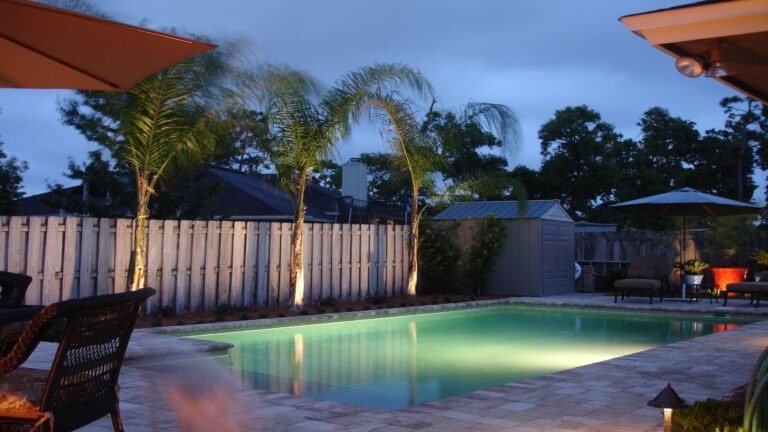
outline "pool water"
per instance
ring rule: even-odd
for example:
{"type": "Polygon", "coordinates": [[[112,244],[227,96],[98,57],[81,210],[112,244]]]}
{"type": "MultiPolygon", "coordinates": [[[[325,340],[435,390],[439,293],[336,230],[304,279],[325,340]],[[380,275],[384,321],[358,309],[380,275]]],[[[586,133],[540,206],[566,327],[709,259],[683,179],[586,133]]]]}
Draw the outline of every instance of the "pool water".
{"type": "Polygon", "coordinates": [[[232,343],[235,347],[217,360],[231,369],[244,385],[266,390],[383,409],[397,409],[581,366],[716,332],[728,330],[753,321],[716,317],[599,311],[593,310],[514,306],[499,306],[392,317],[190,336],[199,339],[232,343]]]}

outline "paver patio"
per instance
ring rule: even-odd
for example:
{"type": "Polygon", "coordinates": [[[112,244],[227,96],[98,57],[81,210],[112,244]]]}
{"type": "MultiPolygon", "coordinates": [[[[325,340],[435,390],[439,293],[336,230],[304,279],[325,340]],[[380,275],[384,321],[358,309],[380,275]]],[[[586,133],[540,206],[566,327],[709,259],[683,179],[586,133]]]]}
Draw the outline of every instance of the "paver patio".
{"type": "MultiPolygon", "coordinates": [[[[212,346],[157,333],[155,329],[137,330],[132,339],[128,357],[121,374],[121,408],[125,425],[128,431],[319,431],[514,431],[518,432],[655,431],[663,430],[660,410],[645,405],[669,382],[686,401],[725,397],[746,382],[758,356],[768,344],[768,320],[735,329],[685,341],[598,363],[395,411],[388,411],[241,388],[224,371],[213,364],[190,369],[187,379],[183,380],[133,367],[141,359],[161,353],[206,351],[212,346]]],[[[742,300],[728,301],[728,308],[716,303],[669,301],[647,305],[647,299],[638,298],[614,304],[613,297],[599,294],[573,294],[538,298],[511,298],[510,303],[584,306],[634,310],[656,310],[726,314],[749,314],[768,319],[768,304],[755,309],[742,300]]],[[[28,364],[44,367],[56,346],[48,343],[38,349],[28,364]]],[[[108,417],[81,429],[85,431],[112,431],[108,417]]]]}

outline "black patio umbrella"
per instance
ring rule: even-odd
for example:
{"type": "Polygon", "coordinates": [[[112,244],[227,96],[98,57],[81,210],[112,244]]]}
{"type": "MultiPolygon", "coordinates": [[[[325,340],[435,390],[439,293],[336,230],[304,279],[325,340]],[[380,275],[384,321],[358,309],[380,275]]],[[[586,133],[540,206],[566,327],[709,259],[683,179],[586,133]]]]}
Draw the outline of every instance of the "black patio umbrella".
{"type": "Polygon", "coordinates": [[[763,209],[762,207],[705,193],[691,188],[683,188],[669,192],[611,205],[614,209],[655,216],[683,216],[683,231],[681,245],[681,261],[685,263],[686,227],[686,217],[691,216],[709,216],[714,217],[744,214],[757,214],[763,209]]]}

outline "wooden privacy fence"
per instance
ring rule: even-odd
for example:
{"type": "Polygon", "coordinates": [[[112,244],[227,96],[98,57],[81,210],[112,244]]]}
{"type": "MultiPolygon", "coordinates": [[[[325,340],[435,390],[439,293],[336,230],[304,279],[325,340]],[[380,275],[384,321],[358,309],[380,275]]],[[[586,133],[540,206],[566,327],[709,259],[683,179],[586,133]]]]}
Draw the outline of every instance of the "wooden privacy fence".
{"type": "MultiPolygon", "coordinates": [[[[271,306],[288,303],[291,232],[292,223],[214,220],[206,221],[150,220],[148,230],[147,285],[159,290],[146,307],[148,314],[167,307],[179,313],[214,309],[220,306],[271,306]]],[[[0,269],[29,275],[34,277],[26,298],[28,304],[48,304],[61,300],[127,290],[132,244],[132,220],[79,217],[6,217],[0,219],[0,269]]],[[[407,285],[408,229],[400,225],[306,224],[304,244],[305,298],[315,301],[322,299],[359,299],[369,296],[390,296],[403,293],[407,285]]]]}

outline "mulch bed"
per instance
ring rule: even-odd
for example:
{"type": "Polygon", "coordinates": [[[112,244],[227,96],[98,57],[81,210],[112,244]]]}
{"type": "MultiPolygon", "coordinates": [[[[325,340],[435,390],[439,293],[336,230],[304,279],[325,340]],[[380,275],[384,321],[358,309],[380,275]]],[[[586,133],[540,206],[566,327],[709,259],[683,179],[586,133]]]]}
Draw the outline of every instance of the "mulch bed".
{"type": "Polygon", "coordinates": [[[502,297],[492,296],[479,296],[450,294],[437,296],[431,295],[403,296],[370,299],[358,301],[323,301],[312,304],[306,304],[303,311],[292,311],[287,307],[256,307],[252,308],[220,307],[215,311],[178,314],[167,310],[151,315],[141,316],[135,328],[145,328],[209,323],[272,318],[303,315],[309,315],[402,307],[497,299],[502,297]]]}

